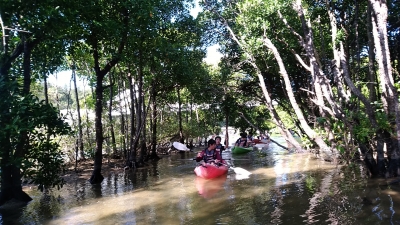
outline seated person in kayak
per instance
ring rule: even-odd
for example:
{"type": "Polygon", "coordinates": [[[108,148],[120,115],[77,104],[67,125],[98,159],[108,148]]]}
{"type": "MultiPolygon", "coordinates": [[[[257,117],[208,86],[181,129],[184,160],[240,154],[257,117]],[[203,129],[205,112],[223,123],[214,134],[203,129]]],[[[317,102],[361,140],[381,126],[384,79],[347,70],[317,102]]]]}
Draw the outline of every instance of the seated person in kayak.
{"type": "Polygon", "coordinates": [[[244,148],[249,147],[249,143],[250,144],[247,140],[247,135],[246,133],[242,133],[240,134],[241,138],[240,138],[236,141],[235,146],[242,147],[244,148]]]}
{"type": "Polygon", "coordinates": [[[221,143],[221,138],[222,137],[218,136],[215,138],[216,144],[216,151],[218,151],[222,157],[222,151],[226,150],[225,149],[225,148],[221,143]]]}
{"type": "Polygon", "coordinates": [[[253,135],[251,134],[253,133],[249,133],[249,135],[247,137],[248,141],[252,142],[254,139],[253,135]]]}
{"type": "Polygon", "coordinates": [[[249,135],[247,135],[247,139],[248,145],[249,145],[253,144],[254,138],[252,133],[249,133],[249,135]]]}
{"type": "Polygon", "coordinates": [[[221,154],[216,150],[216,141],[212,139],[210,139],[207,144],[208,144],[208,147],[202,151],[197,154],[196,161],[199,162],[202,160],[204,161],[204,165],[206,163],[218,165],[223,163],[222,160],[221,154]]]}

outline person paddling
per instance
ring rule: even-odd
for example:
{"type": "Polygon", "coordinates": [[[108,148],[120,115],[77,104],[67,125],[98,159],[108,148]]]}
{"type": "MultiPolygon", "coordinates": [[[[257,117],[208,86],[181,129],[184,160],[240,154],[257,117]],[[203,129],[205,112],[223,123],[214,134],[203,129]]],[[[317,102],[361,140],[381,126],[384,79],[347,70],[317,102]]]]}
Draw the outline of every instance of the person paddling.
{"type": "Polygon", "coordinates": [[[248,148],[249,144],[247,140],[247,135],[245,132],[240,134],[241,137],[236,141],[235,146],[242,147],[246,148],[247,146],[248,148]]]}
{"type": "Polygon", "coordinates": [[[199,162],[203,160],[203,167],[206,163],[210,164],[221,165],[219,164],[223,163],[222,158],[220,152],[216,150],[216,141],[212,139],[210,139],[207,144],[209,146],[202,151],[198,153],[196,158],[196,162],[199,162]]]}
{"type": "Polygon", "coordinates": [[[215,138],[216,144],[216,151],[218,151],[222,157],[222,151],[226,150],[225,149],[225,148],[221,143],[221,138],[222,137],[218,136],[215,138]]]}

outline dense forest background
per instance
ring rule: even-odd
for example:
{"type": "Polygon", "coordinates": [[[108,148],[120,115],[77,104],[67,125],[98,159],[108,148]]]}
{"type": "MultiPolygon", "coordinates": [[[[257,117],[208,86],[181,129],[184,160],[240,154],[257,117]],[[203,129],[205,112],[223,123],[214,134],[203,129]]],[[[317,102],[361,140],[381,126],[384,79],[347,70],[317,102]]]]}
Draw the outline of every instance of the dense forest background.
{"type": "Polygon", "coordinates": [[[0,124],[1,186],[0,205],[12,198],[29,202],[30,198],[22,191],[21,177],[32,179],[41,190],[64,185],[59,175],[65,162],[94,159],[94,167],[90,182],[94,184],[104,180],[101,172],[104,156],[125,159],[127,167],[135,168],[144,165],[147,160],[158,160],[158,154],[174,140],[189,144],[209,135],[219,133],[222,126],[232,126],[241,131],[261,132],[274,130],[285,138],[290,149],[298,152],[311,151],[324,160],[342,163],[363,159],[371,176],[398,176],[400,172],[400,115],[398,93],[399,83],[400,33],[400,5],[398,0],[339,1],[319,0],[268,0],[198,1],[203,10],[195,18],[189,14],[195,2],[187,1],[138,0],[102,1],[63,0],[43,1],[18,1],[0,0],[1,43],[0,48],[0,124]],[[207,47],[218,43],[223,57],[218,66],[207,65],[204,61],[207,47]],[[60,71],[71,71],[71,83],[62,87],[48,85],[47,77],[60,71]],[[88,85],[78,88],[77,77],[88,85]],[[300,143],[292,134],[301,137],[300,143]]]}

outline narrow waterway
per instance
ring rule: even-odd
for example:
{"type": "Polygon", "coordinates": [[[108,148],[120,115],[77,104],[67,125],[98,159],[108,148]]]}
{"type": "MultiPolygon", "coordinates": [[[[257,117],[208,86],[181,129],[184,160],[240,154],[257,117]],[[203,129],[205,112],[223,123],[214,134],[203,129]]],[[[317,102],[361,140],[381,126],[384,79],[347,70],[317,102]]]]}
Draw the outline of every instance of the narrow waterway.
{"type": "MultiPolygon", "coordinates": [[[[195,156],[195,152],[167,156],[150,167],[133,171],[121,171],[106,177],[101,185],[93,186],[88,181],[65,186],[59,191],[54,191],[51,197],[43,198],[41,193],[34,190],[26,190],[34,200],[18,210],[0,210],[2,224],[99,224],[104,225],[127,224],[166,224],[170,225],[177,224],[205,225],[212,224],[372,224],[400,224],[400,212],[399,184],[387,186],[384,180],[368,180],[363,178],[362,166],[340,167],[319,160],[309,154],[291,154],[272,143],[267,149],[256,149],[252,152],[242,155],[231,155],[229,151],[224,154],[224,158],[228,159],[234,166],[243,168],[254,173],[248,178],[239,177],[231,169],[227,176],[211,180],[200,179],[192,172],[197,163],[191,159],[195,156]]],[[[275,141],[284,142],[280,139],[275,137],[275,141]]]]}

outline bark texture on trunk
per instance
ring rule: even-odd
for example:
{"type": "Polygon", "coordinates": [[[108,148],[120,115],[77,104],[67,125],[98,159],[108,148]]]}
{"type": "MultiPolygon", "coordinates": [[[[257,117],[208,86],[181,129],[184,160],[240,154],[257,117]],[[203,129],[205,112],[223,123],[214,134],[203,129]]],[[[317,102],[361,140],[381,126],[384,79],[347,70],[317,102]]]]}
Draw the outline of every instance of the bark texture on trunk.
{"type": "Polygon", "coordinates": [[[151,153],[150,158],[154,160],[155,159],[160,159],[157,154],[157,98],[156,83],[158,83],[154,81],[152,86],[151,93],[151,107],[152,111],[151,118],[151,132],[152,130],[151,139],[151,153]]]}
{"type": "Polygon", "coordinates": [[[396,136],[395,140],[389,140],[385,142],[388,148],[388,159],[390,156],[388,176],[396,176],[400,175],[400,167],[399,163],[400,157],[400,113],[397,89],[395,88],[392,73],[392,67],[390,61],[390,54],[387,33],[387,26],[388,8],[385,0],[369,0],[369,4],[371,5],[371,17],[372,31],[374,40],[377,64],[378,64],[378,70],[381,83],[382,95],[381,97],[384,109],[388,116],[389,122],[395,126],[395,130],[396,136]]]}
{"type": "MultiPolygon", "coordinates": [[[[28,141],[29,141],[27,132],[22,132],[20,135],[20,143],[15,147],[11,145],[11,135],[7,131],[4,136],[0,140],[0,152],[2,157],[0,161],[1,171],[1,182],[0,205],[2,205],[9,200],[14,199],[25,202],[32,200],[22,189],[20,168],[16,165],[12,163],[11,159],[20,158],[24,157],[28,141]]],[[[1,84],[5,85],[0,88],[1,108],[2,117],[4,124],[0,124],[1,127],[5,126],[10,123],[12,118],[9,116],[9,109],[12,107],[10,103],[11,92],[8,87],[10,81],[9,72],[13,61],[23,54],[23,84],[22,95],[29,94],[30,90],[31,76],[31,69],[30,65],[31,61],[31,51],[35,45],[35,43],[24,41],[17,45],[13,52],[8,57],[4,57],[0,65],[0,76],[1,84]]],[[[9,53],[5,51],[4,54],[9,53]]]]}
{"type": "Polygon", "coordinates": [[[83,138],[82,123],[80,110],[80,106],[78,92],[76,79],[76,75],[75,68],[73,68],[72,72],[75,91],[75,99],[77,106],[78,125],[78,141],[77,139],[79,150],[79,158],[84,160],[85,158],[84,153],[83,138]]]}
{"type": "Polygon", "coordinates": [[[368,51],[368,75],[369,81],[368,85],[369,91],[369,96],[370,102],[373,102],[377,101],[378,97],[376,87],[376,77],[375,60],[374,41],[372,31],[371,7],[371,6],[372,5],[368,4],[367,15],[367,23],[368,51]]]}
{"type": "Polygon", "coordinates": [[[320,151],[325,154],[324,159],[331,160],[332,151],[328,145],[324,141],[308,124],[294,96],[289,77],[287,73],[283,62],[278,51],[271,41],[265,36],[264,42],[266,46],[273,52],[275,59],[276,59],[280,69],[280,73],[284,80],[286,89],[290,102],[297,117],[301,125],[305,132],[310,138],[316,142],[319,147],[320,151]]]}
{"type": "MultiPolygon", "coordinates": [[[[235,42],[239,45],[241,49],[247,53],[249,60],[249,62],[254,69],[255,69],[257,76],[259,80],[259,84],[261,88],[266,101],[266,105],[268,109],[272,115],[272,119],[279,129],[282,135],[288,144],[292,146],[296,149],[296,151],[300,152],[304,151],[302,147],[288,130],[284,125],[278,114],[275,109],[272,103],[272,99],[271,99],[265,83],[264,78],[261,71],[257,65],[256,66],[255,60],[250,51],[247,51],[245,46],[242,43],[237,37],[233,30],[231,28],[226,20],[221,16],[220,18],[223,20],[223,23],[226,27],[231,35],[232,40],[235,42]]],[[[214,12],[218,14],[219,13],[214,11],[214,12]]]]}
{"type": "Polygon", "coordinates": [[[115,136],[113,120],[112,114],[113,104],[113,89],[114,83],[112,78],[112,74],[109,74],[110,93],[109,96],[109,105],[108,112],[110,131],[111,139],[111,143],[113,151],[112,150],[113,157],[116,157],[117,155],[116,141],[115,136]]]}
{"type": "Polygon", "coordinates": [[[95,92],[96,93],[95,114],[95,130],[96,144],[96,148],[94,162],[94,169],[92,173],[92,175],[90,179],[90,183],[93,184],[101,183],[102,182],[104,178],[101,173],[102,165],[103,142],[104,141],[102,121],[102,116],[103,106],[102,108],[103,100],[103,82],[104,76],[102,73],[98,73],[97,76],[95,92]]]}
{"type": "Polygon", "coordinates": [[[180,90],[179,86],[175,89],[177,90],[178,102],[178,115],[179,131],[179,138],[180,136],[179,142],[183,144],[184,144],[183,130],[182,125],[182,120],[181,105],[181,101],[180,90]]]}

